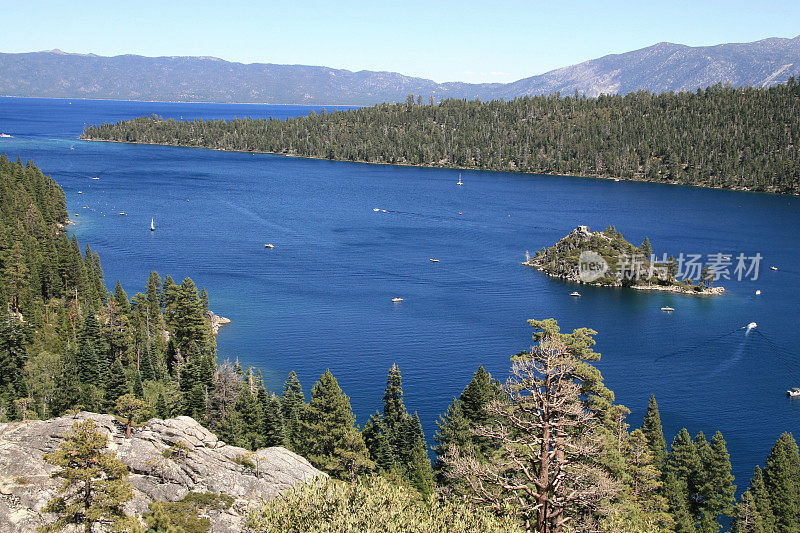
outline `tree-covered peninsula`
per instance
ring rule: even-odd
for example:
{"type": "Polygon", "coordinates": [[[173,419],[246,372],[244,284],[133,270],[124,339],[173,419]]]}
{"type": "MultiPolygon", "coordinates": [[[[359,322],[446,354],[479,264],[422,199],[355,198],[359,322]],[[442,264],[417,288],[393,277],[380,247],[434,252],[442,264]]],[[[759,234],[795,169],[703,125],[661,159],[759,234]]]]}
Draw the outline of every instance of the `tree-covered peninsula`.
{"type": "MultiPolygon", "coordinates": [[[[551,247],[544,247],[532,256],[528,253],[523,264],[532,267],[549,275],[575,283],[603,286],[619,286],[642,290],[649,290],[708,295],[722,294],[725,288],[712,286],[720,274],[708,264],[697,262],[701,257],[696,255],[692,262],[666,255],[657,258],[648,237],[638,247],[626,240],[620,231],[612,225],[602,231],[592,232],[587,225],[577,227],[551,247]]],[[[731,264],[730,257],[719,255],[717,266],[727,265],[729,274],[731,264]]]]}
{"type": "Polygon", "coordinates": [[[178,121],[151,116],[85,128],[82,139],[189,146],[225,150],[268,152],[334,160],[617,178],[689,185],[795,194],[800,192],[800,84],[792,77],[787,83],[769,88],[732,88],[718,85],[694,92],[652,94],[642,91],[621,96],[590,97],[552,95],[520,98],[510,101],[447,100],[435,105],[410,96],[405,104],[387,104],[283,120],[249,119],[178,121]]]}

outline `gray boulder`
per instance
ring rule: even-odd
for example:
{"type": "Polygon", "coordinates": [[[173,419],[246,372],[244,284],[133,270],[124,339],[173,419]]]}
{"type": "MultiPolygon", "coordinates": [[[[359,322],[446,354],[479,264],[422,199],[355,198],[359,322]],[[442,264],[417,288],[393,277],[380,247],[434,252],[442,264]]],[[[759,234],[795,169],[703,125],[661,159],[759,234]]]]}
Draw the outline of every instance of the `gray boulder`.
{"type": "Polygon", "coordinates": [[[82,412],[75,415],[40,421],[17,422],[0,424],[0,532],[26,532],[52,521],[55,517],[40,513],[42,509],[57,492],[62,481],[49,477],[57,468],[44,461],[43,454],[55,449],[77,420],[92,419],[109,438],[109,448],[131,471],[130,480],[135,496],[125,507],[128,514],[141,516],[153,501],[179,501],[192,491],[224,493],[234,498],[234,505],[228,510],[209,512],[213,532],[241,531],[247,511],[265,499],[270,499],[299,483],[304,483],[324,474],[303,458],[282,447],[265,448],[252,453],[244,449],[227,445],[193,419],[183,416],[166,420],[152,419],[144,426],[134,430],[131,439],[125,439],[124,427],[113,416],[82,412]],[[163,453],[177,444],[181,449],[167,458],[163,453]]]}

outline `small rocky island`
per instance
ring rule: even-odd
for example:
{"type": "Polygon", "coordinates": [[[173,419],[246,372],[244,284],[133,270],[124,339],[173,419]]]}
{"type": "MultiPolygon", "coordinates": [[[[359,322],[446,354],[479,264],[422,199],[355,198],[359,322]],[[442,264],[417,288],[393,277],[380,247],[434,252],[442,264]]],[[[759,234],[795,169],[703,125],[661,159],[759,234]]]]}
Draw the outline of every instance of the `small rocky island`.
{"type": "Polygon", "coordinates": [[[714,275],[707,267],[695,264],[695,273],[699,279],[695,282],[690,272],[684,272],[684,277],[679,280],[679,263],[672,256],[656,261],[648,238],[638,247],[628,242],[616,228],[611,226],[602,231],[592,232],[588,226],[582,225],[577,227],[550,248],[543,248],[532,256],[526,252],[525,264],[549,275],[576,283],[612,287],[626,287],[638,290],[663,291],[698,295],[719,295],[726,290],[722,287],[713,287],[714,275]]]}

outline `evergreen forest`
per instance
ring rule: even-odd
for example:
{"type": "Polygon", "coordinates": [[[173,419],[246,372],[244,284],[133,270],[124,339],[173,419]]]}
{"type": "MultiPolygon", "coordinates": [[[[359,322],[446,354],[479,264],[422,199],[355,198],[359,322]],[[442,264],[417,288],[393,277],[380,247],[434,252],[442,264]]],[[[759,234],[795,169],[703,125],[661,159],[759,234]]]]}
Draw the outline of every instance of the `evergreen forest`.
{"type": "Polygon", "coordinates": [[[285,120],[253,119],[176,121],[153,116],[85,128],[83,139],[202,147],[221,150],[264,152],[344,161],[628,179],[709,187],[793,194],[800,193],[800,85],[794,77],[784,84],[765,88],[739,88],[717,85],[693,92],[655,94],[643,91],[621,95],[603,95],[593,98],[555,94],[485,102],[448,99],[438,104],[410,95],[404,104],[386,104],[350,110],[315,113],[285,120]]]}

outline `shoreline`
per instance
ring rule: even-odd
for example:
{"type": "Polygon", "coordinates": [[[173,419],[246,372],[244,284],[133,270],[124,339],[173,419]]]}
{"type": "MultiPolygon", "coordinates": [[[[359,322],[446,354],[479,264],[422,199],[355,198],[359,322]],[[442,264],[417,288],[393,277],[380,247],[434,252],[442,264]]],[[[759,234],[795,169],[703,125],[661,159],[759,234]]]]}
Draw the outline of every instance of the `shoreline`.
{"type": "Polygon", "coordinates": [[[624,288],[621,283],[609,285],[599,284],[573,279],[569,277],[555,274],[549,272],[545,269],[531,262],[521,262],[523,266],[533,268],[552,278],[561,279],[575,284],[596,287],[631,289],[640,291],[663,292],[669,292],[693,296],[717,296],[726,292],[725,288],[720,286],[714,287],[708,287],[698,291],[686,287],[681,285],[632,285],[624,288]]]}
{"type": "MultiPolygon", "coordinates": [[[[96,101],[154,103],[177,104],[200,104],[223,105],[252,105],[275,106],[306,106],[310,107],[314,106],[331,107],[365,107],[368,105],[360,104],[324,104],[292,103],[243,102],[222,102],[200,101],[143,100],[131,100],[108,98],[64,97],[26,96],[4,95],[0,95],[0,98],[42,99],[48,100],[81,101],[96,101]]],[[[369,104],[373,106],[378,104],[369,104]]]]}
{"type": "Polygon", "coordinates": [[[800,196],[800,192],[779,192],[767,190],[753,190],[746,187],[726,187],[706,185],[686,184],[670,181],[651,180],[633,177],[619,177],[604,175],[586,175],[558,174],[535,171],[516,170],[480,169],[472,167],[461,167],[453,165],[418,165],[406,163],[392,163],[358,160],[333,159],[285,152],[278,152],[216,148],[168,143],[155,143],[139,141],[124,141],[108,139],[85,138],[81,135],[78,140],[89,142],[105,142],[123,144],[130,144],[201,149],[224,152],[262,154],[326,161],[377,165],[419,168],[448,169],[467,171],[512,173],[558,177],[568,177],[619,182],[626,182],[647,183],[704,189],[729,191],[787,196],[800,196]]]}

